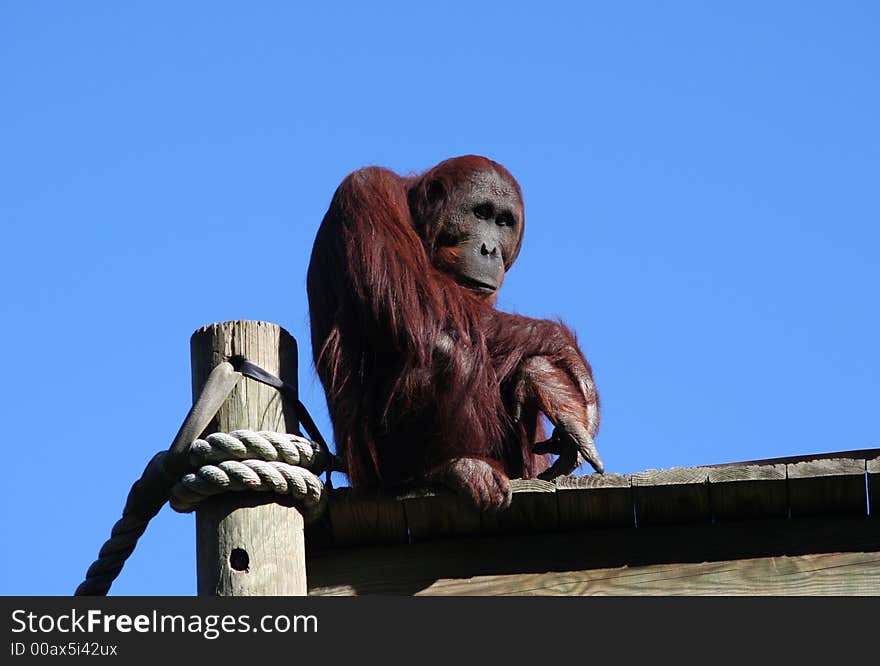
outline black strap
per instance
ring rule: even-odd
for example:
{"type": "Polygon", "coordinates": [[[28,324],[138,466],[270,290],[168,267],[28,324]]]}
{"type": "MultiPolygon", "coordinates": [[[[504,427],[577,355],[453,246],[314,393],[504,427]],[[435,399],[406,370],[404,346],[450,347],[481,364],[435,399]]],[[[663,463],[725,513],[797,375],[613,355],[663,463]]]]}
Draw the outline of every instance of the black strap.
{"type": "Polygon", "coordinates": [[[286,382],[242,356],[236,356],[229,359],[235,370],[244,376],[255,380],[278,390],[294,409],[296,418],[296,430],[294,434],[301,435],[300,424],[304,428],[309,437],[325,452],[331,462],[327,471],[328,485],[331,470],[339,470],[338,461],[330,450],[307,409],[299,399],[297,386],[286,382]]]}
{"type": "Polygon", "coordinates": [[[296,386],[283,381],[278,377],[270,373],[242,356],[235,356],[229,360],[235,369],[243,375],[250,378],[277,389],[292,405],[297,406],[299,402],[298,395],[298,390],[296,386]]]}

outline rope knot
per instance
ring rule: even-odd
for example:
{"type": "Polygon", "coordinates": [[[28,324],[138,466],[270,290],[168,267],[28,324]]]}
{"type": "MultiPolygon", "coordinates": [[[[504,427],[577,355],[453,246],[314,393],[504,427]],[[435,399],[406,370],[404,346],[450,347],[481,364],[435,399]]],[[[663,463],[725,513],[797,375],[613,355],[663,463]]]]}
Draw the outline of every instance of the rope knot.
{"type": "Polygon", "coordinates": [[[323,483],[316,475],[323,471],[329,461],[326,453],[309,440],[297,435],[267,431],[236,430],[229,433],[216,432],[203,439],[196,439],[190,447],[189,455],[194,471],[185,474],[170,490],[170,506],[178,512],[191,512],[206,498],[228,491],[262,491],[291,496],[300,502],[306,522],[313,522],[323,511],[326,500],[323,483]]]}
{"type": "Polygon", "coordinates": [[[323,514],[327,501],[325,487],[317,475],[331,466],[332,458],[323,447],[298,435],[264,431],[238,430],[229,433],[218,432],[193,441],[187,452],[191,469],[178,480],[169,471],[170,451],[163,451],[153,457],[139,480],[132,486],[122,517],[114,526],[97,559],[87,571],[86,578],[76,590],[75,595],[105,595],[152,518],[156,515],[167,500],[177,512],[191,512],[206,498],[228,491],[262,491],[291,496],[296,500],[307,525],[316,520],[323,514]]]}

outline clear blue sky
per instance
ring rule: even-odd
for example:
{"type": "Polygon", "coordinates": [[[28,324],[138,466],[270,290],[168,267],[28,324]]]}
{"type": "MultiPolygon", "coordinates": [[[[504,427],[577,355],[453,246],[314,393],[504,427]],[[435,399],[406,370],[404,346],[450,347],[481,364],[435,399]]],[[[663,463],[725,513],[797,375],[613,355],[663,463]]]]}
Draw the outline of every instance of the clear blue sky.
{"type": "MultiPolygon", "coordinates": [[[[207,322],[244,318],[276,321],[294,334],[309,359],[305,273],[313,237],[336,185],[350,170],[372,163],[411,173],[460,153],[484,153],[507,166],[524,188],[527,221],[524,248],[503,289],[500,307],[533,316],[562,318],[575,329],[594,368],[605,411],[598,446],[610,472],[879,446],[880,310],[878,297],[880,116],[880,11],[874,2],[368,3],[192,3],[34,2],[0,4],[0,218],[5,237],[2,271],[3,430],[2,594],[71,594],[121,511],[127,490],[153,453],[168,446],[190,404],[189,335],[207,322]]],[[[193,594],[195,590],[194,518],[165,510],[155,519],[111,592],[115,594],[193,594]]],[[[323,396],[308,362],[299,373],[304,400],[329,434],[323,396]]]]}

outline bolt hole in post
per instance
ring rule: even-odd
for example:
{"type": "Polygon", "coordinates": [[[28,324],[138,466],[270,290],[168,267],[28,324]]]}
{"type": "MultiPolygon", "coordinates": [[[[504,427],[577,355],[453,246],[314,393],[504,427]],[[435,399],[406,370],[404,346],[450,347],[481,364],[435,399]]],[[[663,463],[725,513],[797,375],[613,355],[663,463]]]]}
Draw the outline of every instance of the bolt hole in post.
{"type": "Polygon", "coordinates": [[[247,573],[249,570],[249,555],[244,549],[238,548],[233,548],[228,559],[233,570],[247,573]]]}
{"type": "MultiPolygon", "coordinates": [[[[227,493],[202,503],[196,512],[197,589],[200,596],[305,596],[307,591],[303,516],[291,501],[274,498],[266,493],[227,493]]],[[[292,336],[276,324],[256,321],[231,321],[211,324],[193,332],[191,350],[194,400],[199,395],[210,373],[220,360],[241,356],[292,385],[297,377],[296,344],[292,336]]],[[[218,411],[207,429],[211,432],[230,432],[240,429],[292,432],[297,426],[297,416],[291,401],[282,401],[277,390],[248,378],[241,378],[218,411]]]]}

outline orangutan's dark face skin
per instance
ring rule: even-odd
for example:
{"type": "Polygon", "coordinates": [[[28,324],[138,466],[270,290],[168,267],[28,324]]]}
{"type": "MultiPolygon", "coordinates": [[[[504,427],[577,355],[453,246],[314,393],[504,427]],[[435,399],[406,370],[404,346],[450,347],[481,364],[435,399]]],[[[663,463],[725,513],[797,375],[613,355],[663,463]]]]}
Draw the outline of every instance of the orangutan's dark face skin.
{"type": "Polygon", "coordinates": [[[448,195],[449,199],[439,221],[441,231],[437,239],[434,262],[437,267],[453,276],[458,283],[483,297],[493,300],[518,252],[523,228],[523,208],[516,189],[492,170],[476,174],[470,182],[471,187],[460,187],[448,195]]]}

